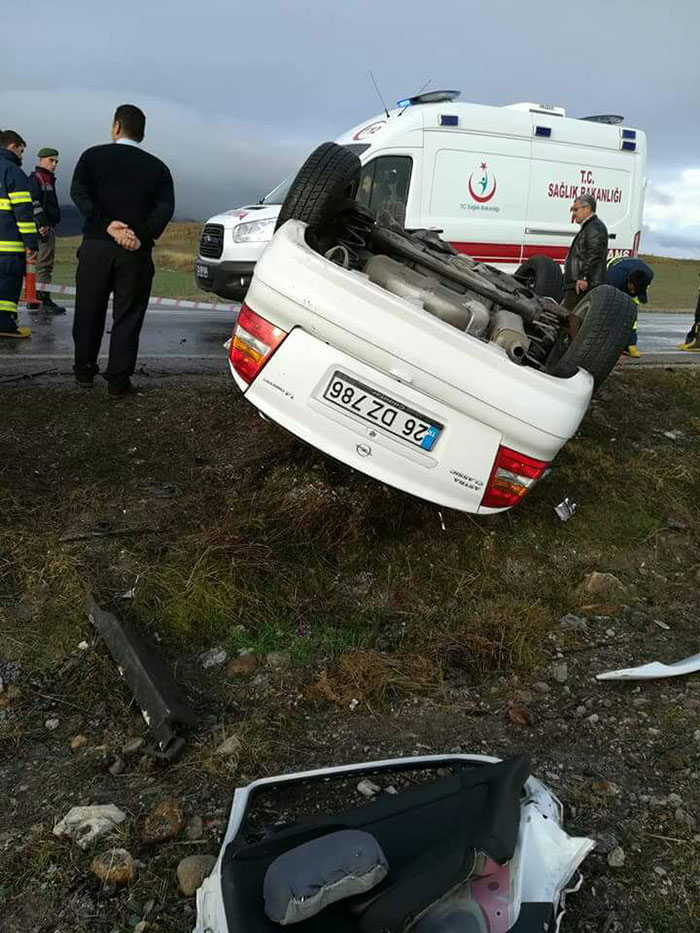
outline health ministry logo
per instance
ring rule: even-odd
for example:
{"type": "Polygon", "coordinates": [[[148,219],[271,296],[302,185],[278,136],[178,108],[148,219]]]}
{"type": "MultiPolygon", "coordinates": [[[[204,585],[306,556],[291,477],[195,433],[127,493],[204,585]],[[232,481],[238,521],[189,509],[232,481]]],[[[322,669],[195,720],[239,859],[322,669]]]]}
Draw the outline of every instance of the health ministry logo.
{"type": "Polygon", "coordinates": [[[473,200],[481,204],[488,202],[494,197],[497,189],[497,184],[495,176],[489,170],[486,162],[481,162],[479,169],[474,170],[469,177],[468,182],[468,191],[473,200]]]}

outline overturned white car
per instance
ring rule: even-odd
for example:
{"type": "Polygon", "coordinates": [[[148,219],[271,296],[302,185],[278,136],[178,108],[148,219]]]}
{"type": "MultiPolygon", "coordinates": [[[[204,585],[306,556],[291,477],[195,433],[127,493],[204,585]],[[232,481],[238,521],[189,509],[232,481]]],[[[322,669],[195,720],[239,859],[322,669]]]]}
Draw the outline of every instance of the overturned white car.
{"type": "Polygon", "coordinates": [[[258,264],[228,349],[232,375],[248,400],[264,414],[308,443],[372,477],[431,502],[469,512],[491,513],[513,506],[533,487],[565,442],[573,436],[586,412],[594,387],[607,376],[628,341],[636,310],[630,298],[607,285],[592,289],[571,313],[558,304],[562,285],[560,268],[548,257],[533,257],[511,276],[457,253],[432,230],[408,232],[391,216],[391,203],[377,219],[353,199],[361,169],[357,156],[338,144],[324,143],[309,157],[294,181],[279,216],[277,233],[258,264]]]}
{"type": "Polygon", "coordinates": [[[197,892],[197,922],[194,933],[273,933],[284,927],[307,933],[540,933],[559,931],[567,894],[580,886],[579,866],[595,845],[590,838],[569,836],[562,828],[562,806],[546,787],[529,774],[529,762],[523,755],[505,761],[478,755],[452,755],[388,760],[262,779],[236,791],[221,851],[214,869],[197,892]],[[372,798],[357,806],[358,792],[366,789],[372,798]]]}

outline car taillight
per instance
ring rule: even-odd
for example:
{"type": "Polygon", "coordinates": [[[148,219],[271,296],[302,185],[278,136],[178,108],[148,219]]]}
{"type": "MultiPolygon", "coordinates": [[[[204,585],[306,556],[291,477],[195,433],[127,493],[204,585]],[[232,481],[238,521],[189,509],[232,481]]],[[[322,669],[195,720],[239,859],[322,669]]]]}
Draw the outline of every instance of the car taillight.
{"type": "Polygon", "coordinates": [[[244,302],[239,313],[229,346],[229,358],[236,373],[247,383],[251,383],[267,363],[286,336],[286,332],[275,326],[251,310],[244,302]]]}
{"type": "Polygon", "coordinates": [[[640,242],[641,235],[641,231],[637,231],[634,236],[631,254],[632,257],[636,257],[638,255],[638,251],[640,242]]]}
{"type": "Polygon", "coordinates": [[[493,508],[503,508],[515,505],[535,484],[541,477],[550,464],[525,455],[500,445],[481,504],[483,506],[493,508]]]}

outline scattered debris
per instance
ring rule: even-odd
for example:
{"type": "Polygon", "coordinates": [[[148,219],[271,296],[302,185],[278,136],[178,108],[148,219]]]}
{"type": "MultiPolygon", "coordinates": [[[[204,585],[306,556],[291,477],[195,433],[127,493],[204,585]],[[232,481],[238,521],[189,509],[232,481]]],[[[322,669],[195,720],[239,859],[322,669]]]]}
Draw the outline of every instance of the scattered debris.
{"type": "Polygon", "coordinates": [[[669,430],[661,432],[663,436],[669,439],[674,441],[679,440],[685,437],[684,431],[676,429],[678,430],[669,430]]]}
{"type": "Polygon", "coordinates": [[[178,835],[183,825],[183,816],[180,801],[172,797],[160,802],[145,819],[141,831],[141,841],[149,844],[163,842],[173,838],[178,835]]]}
{"type": "Polygon", "coordinates": [[[193,841],[201,839],[204,834],[204,827],[202,818],[195,814],[188,822],[185,829],[185,834],[188,840],[193,841]]]}
{"type": "Polygon", "coordinates": [[[118,596],[118,598],[124,600],[131,599],[135,598],[138,584],[140,577],[139,573],[136,578],[132,587],[123,593],[118,596]]]}
{"type": "Polygon", "coordinates": [[[624,584],[613,574],[594,571],[586,576],[580,588],[580,592],[585,595],[609,597],[622,595],[626,590],[624,584]]]}
{"type": "Polygon", "coordinates": [[[180,893],[187,897],[193,896],[214,867],[217,861],[214,855],[200,854],[185,857],[177,866],[176,874],[180,893]]]}
{"type": "Polygon", "coordinates": [[[85,651],[89,649],[89,644],[87,641],[83,640],[83,641],[79,642],[77,646],[77,648],[81,651],[85,651]]]}
{"type": "Polygon", "coordinates": [[[622,847],[618,845],[613,849],[610,852],[607,857],[607,861],[610,867],[616,868],[620,868],[624,866],[626,859],[625,853],[622,847]]]}
{"type": "Polygon", "coordinates": [[[147,481],[141,484],[142,488],[151,495],[156,498],[174,498],[179,492],[177,485],[156,481],[147,481]]]}
{"type": "Polygon", "coordinates": [[[258,661],[255,655],[251,653],[245,653],[230,661],[226,669],[227,676],[233,676],[248,675],[255,671],[258,665],[258,661]]]}
{"type": "Polygon", "coordinates": [[[357,791],[366,798],[371,799],[381,792],[380,786],[368,779],[362,779],[357,786],[357,791]]]}
{"type": "Polygon", "coordinates": [[[560,618],[559,623],[561,629],[565,631],[582,632],[586,632],[588,629],[588,624],[586,619],[572,614],[566,614],[560,618]]]}
{"type": "Polygon", "coordinates": [[[44,722],[45,728],[49,731],[54,731],[58,728],[60,724],[60,720],[57,718],[49,718],[44,722]]]}
{"type": "Polygon", "coordinates": [[[280,670],[289,667],[291,659],[288,652],[282,652],[274,651],[276,652],[271,652],[266,655],[266,665],[273,670],[280,670]]]}
{"type": "Polygon", "coordinates": [[[554,507],[554,511],[557,517],[563,522],[568,521],[575,513],[578,505],[567,497],[554,507]]]}
{"type": "Polygon", "coordinates": [[[510,705],[507,711],[508,717],[512,723],[517,725],[528,726],[532,724],[533,720],[532,714],[525,707],[514,705],[510,705]]]}
{"type": "Polygon", "coordinates": [[[126,769],[126,765],[124,759],[120,756],[116,756],[113,761],[108,770],[111,775],[117,776],[123,773],[126,769]]]}
{"type": "Polygon", "coordinates": [[[240,752],[242,747],[242,743],[239,737],[235,734],[230,736],[219,745],[216,750],[216,754],[221,757],[230,757],[237,756],[240,752]]]}
{"type": "Polygon", "coordinates": [[[193,708],[176,683],[162,658],[153,647],[145,642],[125,623],[112,614],[101,609],[92,595],[88,595],[86,606],[89,617],[104,639],[111,654],[132,691],[157,744],[156,756],[171,760],[178,755],[184,745],[184,739],[175,733],[173,723],[194,726],[198,720],[193,708]]]}
{"type": "Polygon", "coordinates": [[[668,664],[660,662],[652,662],[636,667],[605,672],[596,675],[596,679],[600,681],[627,680],[649,680],[659,678],[675,677],[700,672],[700,654],[695,654],[683,660],[668,664]]]}
{"type": "Polygon", "coordinates": [[[81,849],[86,850],[100,837],[112,831],[126,819],[126,814],[112,804],[106,805],[78,806],[72,808],[53,828],[53,834],[58,837],[65,837],[73,839],[81,849]]]}
{"type": "Polygon", "coordinates": [[[568,678],[568,664],[564,662],[552,664],[552,675],[554,680],[558,683],[563,684],[567,682],[568,678]]]}
{"type": "Polygon", "coordinates": [[[65,535],[59,538],[60,543],[68,543],[102,537],[127,536],[138,534],[154,533],[159,530],[148,526],[141,526],[132,528],[120,528],[116,529],[95,527],[91,532],[73,535],[65,535]]]}
{"type": "Polygon", "coordinates": [[[127,740],[122,747],[121,751],[123,756],[128,757],[134,755],[142,749],[145,743],[143,737],[134,737],[134,738],[127,740]]]}
{"type": "Polygon", "coordinates": [[[201,665],[204,669],[208,669],[212,667],[219,666],[225,663],[228,657],[227,651],[222,646],[217,646],[210,649],[201,654],[198,659],[201,665]]]}
{"type": "Polygon", "coordinates": [[[655,619],[654,618],[654,623],[660,628],[666,631],[670,631],[671,627],[666,623],[661,620],[655,619]]]}
{"type": "Polygon", "coordinates": [[[133,882],[136,873],[134,859],[128,851],[122,848],[112,848],[94,857],[90,866],[93,873],[105,884],[127,885],[133,882]]]}
{"type": "Polygon", "coordinates": [[[84,747],[88,744],[88,737],[82,734],[79,734],[72,737],[69,744],[71,749],[74,750],[84,747]]]}

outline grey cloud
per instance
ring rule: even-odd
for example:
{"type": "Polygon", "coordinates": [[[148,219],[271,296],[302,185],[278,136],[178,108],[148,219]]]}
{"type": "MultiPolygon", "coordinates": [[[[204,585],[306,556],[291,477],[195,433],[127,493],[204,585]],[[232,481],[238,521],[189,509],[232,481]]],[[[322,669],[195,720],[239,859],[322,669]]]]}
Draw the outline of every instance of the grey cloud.
{"type": "MultiPolygon", "coordinates": [[[[694,0],[678,0],[669,6],[636,0],[591,0],[581,8],[546,0],[531,4],[508,0],[489,5],[450,0],[431,6],[420,0],[358,0],[340,5],[318,0],[292,4],[285,0],[209,0],[205,5],[186,0],[123,0],[110,6],[89,0],[34,0],[22,26],[32,32],[29,54],[3,55],[0,66],[0,125],[12,122],[36,140],[50,132],[73,159],[82,147],[107,136],[109,116],[117,103],[131,100],[142,105],[149,115],[148,146],[169,161],[177,175],[180,213],[198,217],[256,197],[286,175],[317,142],[333,137],[381,109],[367,74],[372,68],[389,105],[432,79],[432,87],[460,87],[466,100],[495,105],[526,99],[562,104],[572,116],[605,112],[623,112],[629,125],[645,129],[649,138],[651,176],[697,164],[700,142],[697,102],[700,68],[696,45],[700,27],[700,5],[694,0]]],[[[65,157],[62,184],[66,185],[69,166],[65,157]]]]}

